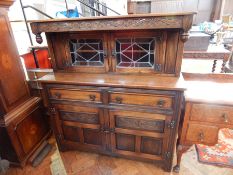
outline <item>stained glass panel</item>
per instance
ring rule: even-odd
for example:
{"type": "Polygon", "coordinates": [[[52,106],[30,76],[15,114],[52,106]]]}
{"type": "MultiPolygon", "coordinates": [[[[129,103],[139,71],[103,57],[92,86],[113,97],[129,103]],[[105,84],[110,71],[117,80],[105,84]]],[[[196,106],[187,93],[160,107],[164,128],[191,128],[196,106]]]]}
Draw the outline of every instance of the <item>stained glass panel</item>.
{"type": "Polygon", "coordinates": [[[69,41],[71,58],[72,60],[72,66],[103,66],[104,64],[104,58],[103,43],[101,39],[73,39],[69,41]]]}
{"type": "Polygon", "coordinates": [[[155,51],[155,38],[125,38],[123,39],[116,39],[116,49],[115,47],[117,62],[117,67],[145,67],[152,68],[154,67],[155,51]]]}

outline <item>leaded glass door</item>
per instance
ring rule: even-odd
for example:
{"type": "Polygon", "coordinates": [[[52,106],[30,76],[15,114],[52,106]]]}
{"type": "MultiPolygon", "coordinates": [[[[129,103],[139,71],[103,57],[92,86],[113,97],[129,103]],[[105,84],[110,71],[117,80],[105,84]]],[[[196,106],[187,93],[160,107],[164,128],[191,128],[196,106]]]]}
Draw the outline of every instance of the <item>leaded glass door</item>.
{"type": "Polygon", "coordinates": [[[147,33],[139,32],[127,32],[123,33],[114,33],[112,36],[112,41],[111,45],[112,53],[112,61],[113,71],[116,72],[129,73],[127,72],[144,73],[152,73],[157,72],[159,73],[163,71],[165,47],[164,41],[165,37],[163,33],[155,32],[145,32],[147,33]]]}
{"type": "Polygon", "coordinates": [[[107,45],[106,36],[103,34],[74,34],[70,34],[69,36],[68,43],[69,51],[67,55],[69,59],[69,69],[73,69],[77,72],[93,72],[97,73],[106,72],[108,71],[108,61],[109,63],[107,56],[107,45]]]}

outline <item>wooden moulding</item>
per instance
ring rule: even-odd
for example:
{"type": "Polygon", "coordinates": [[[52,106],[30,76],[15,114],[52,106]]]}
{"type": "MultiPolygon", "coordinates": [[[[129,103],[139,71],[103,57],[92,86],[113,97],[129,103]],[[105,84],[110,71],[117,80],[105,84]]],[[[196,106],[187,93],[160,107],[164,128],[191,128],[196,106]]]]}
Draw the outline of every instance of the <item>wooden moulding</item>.
{"type": "Polygon", "coordinates": [[[16,1],[14,0],[0,0],[0,7],[10,8],[9,7],[16,1]]]}
{"type": "Polygon", "coordinates": [[[160,14],[146,14],[134,15],[107,17],[96,17],[88,18],[68,19],[46,20],[33,21],[31,24],[32,32],[37,35],[43,32],[64,32],[95,31],[118,30],[152,29],[180,29],[185,32],[186,32],[191,28],[194,12],[187,13],[182,13],[160,14]]]}

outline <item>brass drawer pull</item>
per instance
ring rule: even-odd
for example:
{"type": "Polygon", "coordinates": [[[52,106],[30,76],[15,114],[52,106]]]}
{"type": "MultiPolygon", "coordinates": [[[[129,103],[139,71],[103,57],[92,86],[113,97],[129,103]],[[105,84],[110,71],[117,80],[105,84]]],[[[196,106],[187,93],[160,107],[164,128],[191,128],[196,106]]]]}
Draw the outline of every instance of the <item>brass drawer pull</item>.
{"type": "Polygon", "coordinates": [[[95,101],[96,97],[95,95],[89,95],[89,97],[91,101],[95,101]]]}
{"type": "Polygon", "coordinates": [[[202,142],[204,141],[204,137],[205,137],[203,132],[200,132],[198,136],[198,140],[202,142]]]}
{"type": "Polygon", "coordinates": [[[160,107],[164,107],[165,103],[165,100],[158,100],[157,102],[157,106],[160,107]]]}
{"type": "Polygon", "coordinates": [[[57,92],[54,93],[54,94],[56,98],[61,98],[61,93],[57,92]]]}
{"type": "Polygon", "coordinates": [[[117,103],[121,104],[123,99],[120,97],[116,97],[115,99],[117,103]]]}
{"type": "Polygon", "coordinates": [[[229,119],[228,121],[228,116],[225,112],[222,116],[224,120],[225,123],[228,123],[229,119]]]}

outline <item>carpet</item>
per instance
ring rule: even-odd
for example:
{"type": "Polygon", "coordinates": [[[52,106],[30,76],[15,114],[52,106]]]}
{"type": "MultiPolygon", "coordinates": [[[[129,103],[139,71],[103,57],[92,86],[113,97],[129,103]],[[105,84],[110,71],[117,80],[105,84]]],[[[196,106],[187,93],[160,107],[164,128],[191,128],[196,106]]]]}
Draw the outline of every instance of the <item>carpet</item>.
{"type": "Polygon", "coordinates": [[[233,130],[227,129],[221,129],[219,133],[219,137],[218,144],[217,144],[214,146],[208,146],[200,144],[197,144],[196,147],[197,152],[198,156],[198,161],[202,163],[220,166],[233,168],[233,130]]]}

